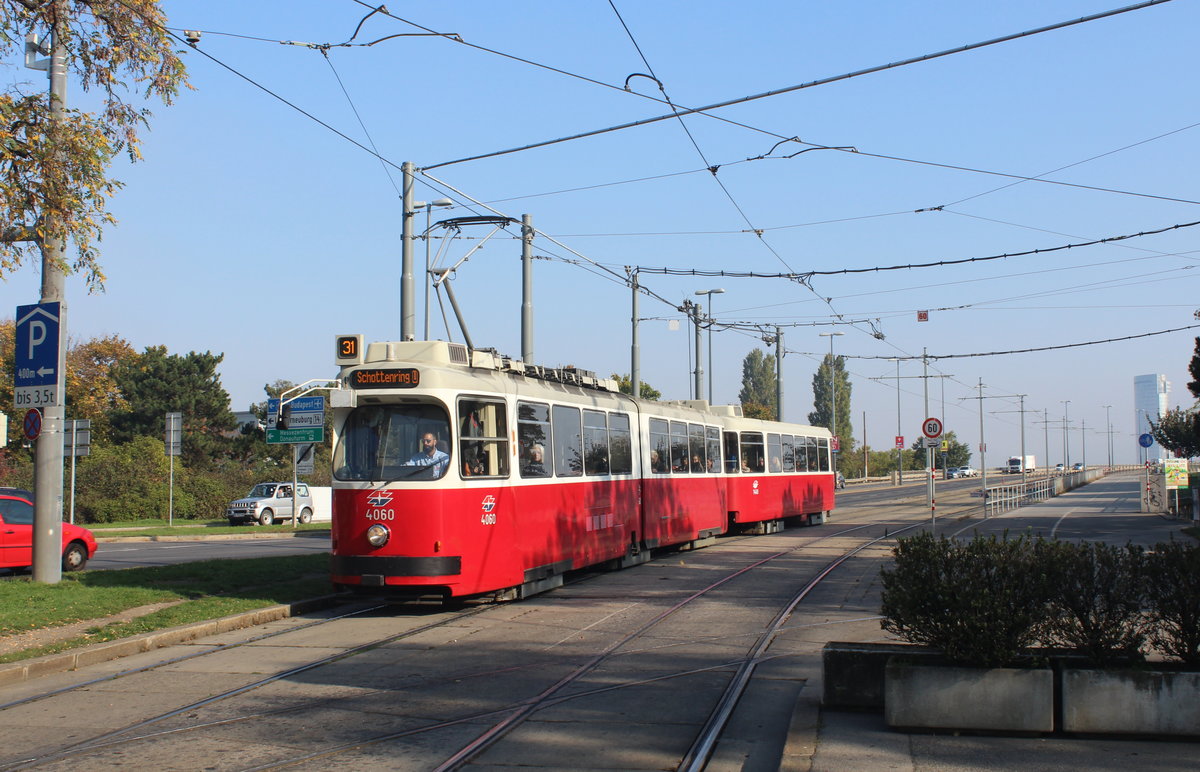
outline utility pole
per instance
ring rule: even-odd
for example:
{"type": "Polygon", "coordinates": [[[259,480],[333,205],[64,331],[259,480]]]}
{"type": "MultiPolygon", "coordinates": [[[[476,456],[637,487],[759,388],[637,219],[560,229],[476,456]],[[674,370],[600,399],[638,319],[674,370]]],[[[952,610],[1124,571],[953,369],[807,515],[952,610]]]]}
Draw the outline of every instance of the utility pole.
{"type": "Polygon", "coordinates": [[[702,343],[700,320],[701,316],[701,304],[697,303],[692,306],[692,316],[694,328],[695,346],[696,357],[695,361],[694,382],[694,399],[700,400],[703,393],[703,376],[702,353],[701,349],[702,343]]]}
{"type": "MultiPolygon", "coordinates": [[[[57,375],[53,404],[43,408],[42,430],[36,442],[34,476],[33,580],[54,585],[61,580],[61,537],[63,500],[65,389],[65,341],[67,337],[67,304],[65,298],[65,275],[60,266],[64,264],[65,240],[60,236],[48,235],[38,239],[42,253],[42,277],[40,303],[60,303],[57,375]]],[[[26,66],[32,69],[47,69],[49,78],[50,142],[57,142],[60,126],[64,123],[67,78],[66,51],[59,29],[65,21],[57,14],[52,22],[49,51],[41,49],[35,36],[26,37],[26,66]],[[36,61],[36,55],[49,53],[49,61],[36,61]]],[[[54,234],[58,230],[52,214],[44,211],[45,233],[54,234]]]]}

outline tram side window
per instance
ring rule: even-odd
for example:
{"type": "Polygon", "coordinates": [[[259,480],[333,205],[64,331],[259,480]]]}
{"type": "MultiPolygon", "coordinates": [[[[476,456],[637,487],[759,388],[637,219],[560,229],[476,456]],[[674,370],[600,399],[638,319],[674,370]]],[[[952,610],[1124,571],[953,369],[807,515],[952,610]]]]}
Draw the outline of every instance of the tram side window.
{"type": "Polygon", "coordinates": [[[554,406],[552,410],[554,446],[554,469],[557,477],[573,477],[583,475],[582,439],[580,409],[564,406],[554,406]]]}
{"type": "Polygon", "coordinates": [[[602,475],[609,474],[609,439],[606,413],[599,411],[583,410],[584,437],[584,470],[587,475],[602,475]]]}
{"type": "Polygon", "coordinates": [[[720,464],[721,455],[720,438],[720,430],[715,427],[705,427],[705,441],[707,454],[706,463],[706,471],[713,473],[717,473],[721,471],[720,464]]]}
{"type": "Polygon", "coordinates": [[[506,405],[502,400],[471,398],[460,398],[458,404],[460,439],[460,471],[464,477],[507,477],[509,473],[509,443],[507,425],[506,405]]]}
{"type": "Polygon", "coordinates": [[[670,439],[668,422],[660,419],[649,419],[650,441],[650,456],[649,465],[652,473],[663,474],[668,472],[670,461],[670,439]]]}
{"type": "Polygon", "coordinates": [[[795,471],[795,466],[794,437],[790,435],[782,435],[781,439],[782,447],[782,463],[784,472],[791,472],[795,471]]]}
{"type": "Polygon", "coordinates": [[[343,426],[333,458],[334,475],[338,480],[357,481],[384,481],[427,480],[443,477],[451,462],[448,443],[450,428],[448,415],[442,406],[430,404],[360,406],[351,411],[343,426]]]}
{"type": "Polygon", "coordinates": [[[689,440],[689,449],[691,465],[690,472],[695,473],[703,473],[707,471],[704,426],[693,424],[688,424],[689,440]]]}
{"type": "Polygon", "coordinates": [[[772,433],[767,435],[768,469],[772,472],[778,472],[782,471],[782,453],[780,435],[772,433]]]}
{"type": "Polygon", "coordinates": [[[746,432],[741,434],[742,472],[760,473],[765,471],[765,450],[762,433],[757,432],[746,432]]]}
{"type": "Polygon", "coordinates": [[[633,470],[631,433],[630,426],[630,417],[625,414],[614,413],[609,415],[610,468],[611,474],[631,474],[633,470]]]}
{"type": "Polygon", "coordinates": [[[815,443],[815,439],[801,436],[796,436],[794,440],[795,448],[795,467],[797,472],[807,472],[809,468],[808,457],[808,448],[810,443],[815,443]]]}
{"type": "Polygon", "coordinates": [[[550,409],[548,405],[533,403],[519,402],[517,406],[519,451],[520,453],[520,473],[522,477],[548,477],[552,468],[551,441],[550,409]]]}
{"type": "Polygon", "coordinates": [[[735,432],[724,432],[723,436],[725,451],[725,471],[728,473],[736,473],[740,471],[738,434],[735,432]]]}
{"type": "Polygon", "coordinates": [[[831,470],[830,457],[830,443],[828,438],[823,437],[818,439],[819,444],[818,449],[818,454],[820,467],[820,471],[827,472],[831,470]]]}
{"type": "Polygon", "coordinates": [[[670,425],[671,439],[671,451],[670,460],[672,472],[689,472],[689,452],[687,428],[687,423],[671,421],[670,425]]]}
{"type": "Polygon", "coordinates": [[[813,437],[808,437],[806,446],[808,461],[808,472],[816,472],[820,470],[821,464],[819,459],[820,451],[817,438],[813,437]]]}

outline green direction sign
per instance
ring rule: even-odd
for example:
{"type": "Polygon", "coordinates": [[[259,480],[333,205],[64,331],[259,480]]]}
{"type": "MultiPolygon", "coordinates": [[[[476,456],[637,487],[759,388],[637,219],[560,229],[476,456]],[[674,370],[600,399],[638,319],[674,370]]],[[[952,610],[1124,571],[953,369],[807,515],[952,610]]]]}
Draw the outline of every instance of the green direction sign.
{"type": "Polygon", "coordinates": [[[269,444],[284,443],[320,443],[324,441],[324,426],[289,429],[275,429],[267,428],[266,433],[266,439],[269,444]]]}

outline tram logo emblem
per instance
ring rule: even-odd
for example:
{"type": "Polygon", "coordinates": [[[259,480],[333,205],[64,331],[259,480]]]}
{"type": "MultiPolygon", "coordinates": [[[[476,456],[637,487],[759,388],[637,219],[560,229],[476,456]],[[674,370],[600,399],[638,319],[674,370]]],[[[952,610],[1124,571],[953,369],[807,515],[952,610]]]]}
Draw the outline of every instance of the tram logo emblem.
{"type": "Polygon", "coordinates": [[[377,490],[371,492],[367,498],[367,503],[373,507],[384,507],[390,504],[393,496],[393,492],[389,490],[377,490]]]}
{"type": "Polygon", "coordinates": [[[759,495],[759,482],[757,479],[752,482],[753,495],[759,495]]]}
{"type": "Polygon", "coordinates": [[[495,496],[489,494],[484,497],[481,503],[483,513],[490,513],[495,509],[496,503],[495,496]]]}

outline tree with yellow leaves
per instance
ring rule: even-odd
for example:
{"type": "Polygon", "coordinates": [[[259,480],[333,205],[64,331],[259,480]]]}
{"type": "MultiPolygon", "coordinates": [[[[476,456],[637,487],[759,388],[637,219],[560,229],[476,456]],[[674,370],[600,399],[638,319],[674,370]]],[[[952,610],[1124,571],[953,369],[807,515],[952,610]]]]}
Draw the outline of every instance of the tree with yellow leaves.
{"type": "Polygon", "coordinates": [[[105,226],[116,223],[106,203],[122,184],[109,176],[109,161],[122,150],[134,161],[140,158],[138,130],[146,126],[151,113],[135,102],[132,94],[170,104],[180,87],[187,86],[184,67],[173,35],[166,29],[166,19],[156,0],[0,0],[0,49],[23,57],[28,34],[47,41],[53,34],[67,52],[67,70],[84,90],[99,92],[102,108],[96,112],[68,109],[62,120],[54,120],[48,91],[29,82],[12,84],[0,93],[0,277],[41,256],[42,245],[52,238],[75,243],[74,258],[62,257],[59,267],[65,273],[82,272],[91,290],[102,289],[104,278],[97,247],[105,226]]]}

